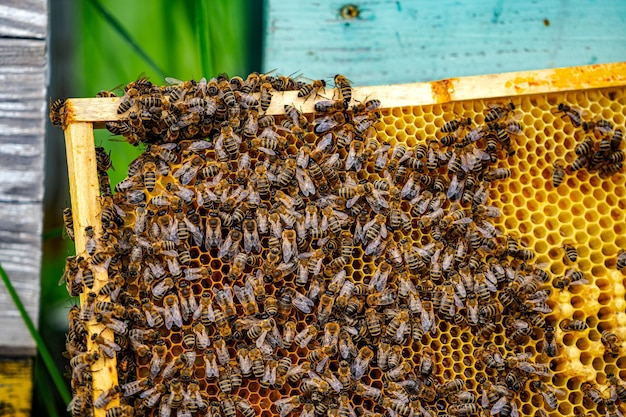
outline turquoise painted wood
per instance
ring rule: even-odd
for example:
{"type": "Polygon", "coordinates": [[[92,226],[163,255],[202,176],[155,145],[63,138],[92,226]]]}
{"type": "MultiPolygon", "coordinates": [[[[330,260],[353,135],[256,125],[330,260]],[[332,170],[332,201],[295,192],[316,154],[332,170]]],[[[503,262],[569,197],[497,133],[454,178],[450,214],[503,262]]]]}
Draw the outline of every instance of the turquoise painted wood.
{"type": "Polygon", "coordinates": [[[345,74],[357,85],[371,85],[425,81],[471,75],[626,61],[626,0],[530,1],[457,1],[379,0],[344,2],[334,0],[324,1],[265,0],[263,72],[275,69],[282,74],[299,73],[311,78],[331,78],[337,73],[345,74]],[[342,19],[338,10],[350,2],[360,9],[360,15],[353,19],[342,19]]]}

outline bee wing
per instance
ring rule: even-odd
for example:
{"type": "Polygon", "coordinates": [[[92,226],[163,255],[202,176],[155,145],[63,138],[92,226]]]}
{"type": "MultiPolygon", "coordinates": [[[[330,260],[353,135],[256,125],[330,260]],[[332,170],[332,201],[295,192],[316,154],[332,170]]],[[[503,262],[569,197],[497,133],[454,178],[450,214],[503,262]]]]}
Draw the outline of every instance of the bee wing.
{"type": "Polygon", "coordinates": [[[326,153],[328,149],[331,149],[333,145],[333,139],[334,135],[330,132],[325,135],[321,139],[316,146],[315,150],[319,152],[326,153]]]}
{"type": "Polygon", "coordinates": [[[363,233],[366,234],[369,229],[376,223],[376,219],[375,218],[371,220],[363,226],[363,233]]]}
{"type": "Polygon", "coordinates": [[[296,171],[296,178],[303,195],[307,197],[315,194],[315,187],[309,175],[303,169],[299,168],[296,171]]]}
{"type": "Polygon", "coordinates": [[[325,116],[324,117],[318,118],[314,120],[315,127],[314,128],[315,133],[320,134],[328,131],[337,125],[337,122],[332,119],[332,118],[325,116]]]}
{"type": "Polygon", "coordinates": [[[349,170],[353,167],[357,167],[355,166],[360,165],[356,149],[354,146],[350,146],[350,147],[346,160],[345,165],[345,170],[349,170]]]}
{"type": "Polygon", "coordinates": [[[198,246],[202,245],[204,238],[201,230],[200,227],[195,224],[186,218],[185,217],[184,221],[192,235],[194,241],[197,246],[198,246]]]}
{"type": "Polygon", "coordinates": [[[292,302],[295,307],[302,312],[306,314],[310,314],[315,304],[315,303],[307,297],[301,294],[297,293],[295,297],[292,298],[292,302]]]}
{"type": "Polygon", "coordinates": [[[388,234],[388,232],[387,228],[385,224],[381,225],[380,236],[382,239],[386,239],[388,234]]]}
{"type": "Polygon", "coordinates": [[[338,153],[334,153],[331,157],[327,158],[323,163],[324,166],[332,167],[336,165],[340,160],[340,154],[338,153]]]}
{"type": "Polygon", "coordinates": [[[182,327],[182,322],[183,322],[181,313],[180,308],[177,303],[175,305],[171,307],[171,317],[172,323],[177,325],[178,327],[182,327]]]}
{"type": "Polygon", "coordinates": [[[387,200],[383,199],[378,199],[373,195],[367,195],[366,197],[366,201],[367,201],[371,208],[375,213],[379,213],[385,209],[389,208],[389,203],[387,200]]]}
{"type": "Polygon", "coordinates": [[[434,328],[434,322],[433,318],[430,313],[430,312],[425,311],[422,307],[421,320],[421,324],[424,331],[427,332],[433,328],[434,328]]]}
{"type": "Polygon", "coordinates": [[[409,158],[413,156],[413,151],[409,150],[410,151],[406,151],[402,157],[398,160],[398,164],[400,165],[405,161],[409,159],[409,158]]]}
{"type": "Polygon", "coordinates": [[[262,147],[257,147],[257,151],[258,150],[266,154],[271,156],[275,156],[276,154],[277,153],[273,150],[268,148],[262,147]]]}
{"type": "Polygon", "coordinates": [[[377,252],[381,243],[381,236],[380,234],[368,244],[365,251],[365,254],[369,256],[377,252]]]}
{"type": "Polygon", "coordinates": [[[179,168],[177,170],[173,172],[173,176],[174,178],[178,178],[182,176],[188,171],[191,166],[191,161],[187,161],[179,168]]]}
{"type": "Polygon", "coordinates": [[[293,242],[289,239],[283,239],[282,242],[282,250],[284,262],[288,262],[294,257],[297,255],[297,247],[294,242],[293,242]]]}
{"type": "Polygon", "coordinates": [[[541,391],[541,396],[542,394],[544,400],[544,404],[549,410],[553,410],[555,409],[551,406],[552,404],[552,399],[550,393],[546,391],[541,391]]]}
{"type": "Polygon", "coordinates": [[[256,252],[261,252],[261,246],[259,236],[256,229],[251,232],[246,232],[243,237],[244,243],[244,249],[247,254],[253,250],[256,252]]]}
{"type": "Polygon", "coordinates": [[[244,304],[246,300],[245,288],[243,287],[239,287],[236,283],[233,287],[234,294],[239,303],[244,304]]]}
{"type": "Polygon", "coordinates": [[[219,248],[218,255],[219,258],[222,258],[226,256],[229,252],[233,243],[232,238],[230,233],[229,233],[226,239],[219,248]]]}
{"type": "Polygon", "coordinates": [[[210,322],[214,323],[215,321],[215,314],[212,303],[210,303],[206,306],[207,310],[207,317],[210,322]]]}
{"type": "Polygon", "coordinates": [[[402,341],[404,338],[405,333],[408,332],[409,328],[408,322],[402,322],[398,328],[394,336],[394,340],[398,341],[402,341]]]}
{"type": "Polygon", "coordinates": [[[503,407],[507,404],[508,400],[507,396],[502,396],[493,406],[491,410],[491,414],[492,416],[498,414],[499,414],[503,407]]]}
{"type": "Polygon", "coordinates": [[[219,377],[219,370],[215,357],[213,357],[211,361],[205,356],[206,377],[209,378],[215,377],[219,377]]]}
{"type": "Polygon", "coordinates": [[[116,352],[121,350],[121,348],[119,345],[115,344],[112,346],[105,344],[98,345],[102,351],[108,358],[112,358],[115,357],[116,352]]]}
{"type": "Polygon", "coordinates": [[[588,284],[589,282],[587,279],[583,278],[583,279],[571,282],[569,286],[571,287],[575,286],[584,285],[588,284]]]}

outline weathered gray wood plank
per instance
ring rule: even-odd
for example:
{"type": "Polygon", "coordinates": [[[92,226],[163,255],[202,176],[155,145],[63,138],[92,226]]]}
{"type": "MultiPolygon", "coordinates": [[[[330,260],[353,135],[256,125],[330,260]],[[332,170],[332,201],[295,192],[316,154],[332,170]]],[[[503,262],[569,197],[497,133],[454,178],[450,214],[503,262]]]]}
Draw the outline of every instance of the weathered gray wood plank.
{"type": "Polygon", "coordinates": [[[47,31],[47,4],[46,0],[0,0],[0,37],[27,38],[44,39],[47,31]]]}
{"type": "MultiPolygon", "coordinates": [[[[0,38],[0,260],[32,319],[37,322],[39,307],[41,250],[44,150],[44,138],[46,111],[46,46],[44,40],[0,38]]],[[[34,355],[34,343],[5,288],[0,283],[0,329],[3,333],[0,343],[0,354],[34,355]]],[[[7,6],[0,5],[0,34],[5,33],[7,24],[2,20],[5,15],[7,6]]],[[[30,1],[19,5],[23,8],[41,3],[30,1]]],[[[31,36],[35,35],[16,33],[21,36],[31,36]]]]}
{"type": "MultiPolygon", "coordinates": [[[[36,323],[39,312],[39,276],[41,260],[41,240],[42,208],[41,203],[20,204],[0,202],[0,262],[7,273],[27,310],[30,316],[36,323]]],[[[0,283],[0,330],[2,334],[0,341],[0,355],[34,355],[34,343],[6,290],[4,286],[0,283]]]]}

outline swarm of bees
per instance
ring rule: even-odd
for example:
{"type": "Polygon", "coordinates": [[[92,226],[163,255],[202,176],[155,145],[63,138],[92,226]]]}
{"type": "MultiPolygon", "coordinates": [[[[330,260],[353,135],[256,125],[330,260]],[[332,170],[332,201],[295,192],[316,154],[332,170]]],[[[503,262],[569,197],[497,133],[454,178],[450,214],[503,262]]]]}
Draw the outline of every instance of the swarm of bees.
{"type": "Polygon", "coordinates": [[[552,178],[553,186],[557,187],[562,184],[566,174],[572,174],[584,168],[591,173],[598,172],[601,178],[607,178],[623,170],[624,151],[620,149],[623,137],[623,129],[615,128],[611,122],[597,117],[587,120],[588,112],[560,102],[555,112],[565,118],[584,135],[584,139],[575,147],[576,158],[568,167],[561,161],[555,161],[552,178]]]}
{"type": "MultiPolygon", "coordinates": [[[[271,398],[271,413],[281,416],[421,416],[520,415],[519,396],[540,393],[544,410],[556,411],[565,392],[551,385],[550,359],[560,356],[554,330],[581,331],[588,325],[582,320],[550,321],[549,293],[587,283],[584,274],[573,266],[562,276],[554,278],[516,236],[493,226],[501,211],[489,202],[489,188],[512,175],[502,162],[516,151],[510,136],[524,134],[513,103],[492,105],[479,120],[455,115],[440,128],[436,138],[418,139],[416,146],[378,140],[381,102],[373,98],[357,103],[349,79],[337,74],[334,93],[326,93],[323,79],[310,83],[255,72],[246,78],[219,76],[210,80],[177,82],[161,88],[142,78],[126,86],[118,112],[125,119],[107,124],[107,129],[146,149],[128,168],[128,176],[112,189],[107,174],[111,160],[101,147],[96,149],[101,196],[102,236],[86,228],[86,251],[68,259],[63,279],[71,296],[86,294],[86,302],[70,311],[70,329],[67,340],[74,396],[71,406],[74,416],[91,416],[94,408],[107,410],[107,416],[255,416],[264,411],[258,397],[271,398]],[[118,381],[107,390],[92,396],[90,369],[101,355],[118,358],[118,381]],[[275,117],[265,114],[275,93],[296,89],[301,100],[315,100],[315,115],[304,115],[295,104],[285,105],[285,116],[275,117]],[[474,372],[443,366],[452,352],[433,350],[428,342],[448,337],[452,331],[459,338],[458,352],[469,353],[474,372]],[[112,330],[114,340],[88,333],[86,323],[96,321],[112,330]],[[109,282],[96,293],[93,289],[93,270],[107,270],[109,282]],[[524,349],[532,341],[542,353],[537,361],[524,349]],[[115,397],[121,405],[108,406],[115,397]],[[88,339],[97,347],[87,350],[88,339]]],[[[613,374],[610,398],[591,382],[582,389],[587,399],[608,412],[626,399],[626,383],[613,374]]],[[[608,354],[618,355],[622,340],[607,329],[600,338],[608,354]]],[[[575,246],[564,247],[569,264],[577,261],[575,246]]],[[[70,238],[74,233],[70,211],[63,213],[70,238]]]]}

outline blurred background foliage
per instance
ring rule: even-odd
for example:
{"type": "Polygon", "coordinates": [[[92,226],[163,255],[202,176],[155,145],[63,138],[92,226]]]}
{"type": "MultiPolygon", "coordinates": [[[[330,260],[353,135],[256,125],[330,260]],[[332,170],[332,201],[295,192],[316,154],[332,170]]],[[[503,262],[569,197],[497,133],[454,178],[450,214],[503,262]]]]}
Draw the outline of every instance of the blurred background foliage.
{"type": "MultiPolygon", "coordinates": [[[[157,0],[132,2],[125,0],[69,0],[50,2],[50,75],[49,96],[53,99],[60,97],[92,97],[101,90],[116,90],[141,76],[146,76],[156,84],[165,85],[164,76],[183,80],[209,78],[223,72],[244,77],[251,72],[261,70],[262,0],[187,0],[181,1],[157,0]]],[[[64,144],[61,130],[48,125],[46,141],[46,187],[41,299],[39,328],[45,342],[54,356],[58,369],[64,372],[68,362],[63,356],[68,308],[79,301],[69,297],[64,286],[57,285],[62,274],[66,256],[73,254],[73,243],[62,236],[62,208],[70,206],[64,144]]],[[[39,358],[35,366],[35,386],[32,415],[68,415],[39,358]]],[[[125,143],[114,140],[109,132],[96,130],[96,143],[110,151],[115,170],[109,173],[113,186],[127,175],[125,168],[141,151],[125,143]]]]}

